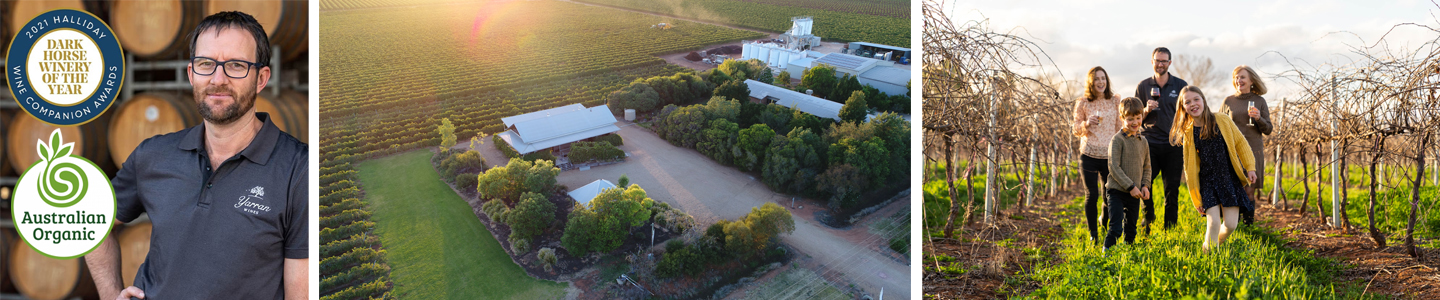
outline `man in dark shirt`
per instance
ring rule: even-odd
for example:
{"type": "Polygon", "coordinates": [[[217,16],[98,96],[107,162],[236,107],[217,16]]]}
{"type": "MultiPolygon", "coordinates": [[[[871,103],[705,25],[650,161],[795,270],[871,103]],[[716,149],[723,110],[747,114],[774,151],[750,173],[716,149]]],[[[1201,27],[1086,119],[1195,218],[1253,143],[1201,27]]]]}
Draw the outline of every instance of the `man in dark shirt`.
{"type": "MultiPolygon", "coordinates": [[[[1183,149],[1169,144],[1169,132],[1172,126],[1180,90],[1189,83],[1167,72],[1171,62],[1171,54],[1168,48],[1160,47],[1152,51],[1153,76],[1142,81],[1135,90],[1135,97],[1148,100],[1143,121],[1143,135],[1149,143],[1150,156],[1153,171],[1151,181],[1157,176],[1162,176],[1165,206],[1164,228],[1168,229],[1177,222],[1179,186],[1183,167],[1183,149]],[[1158,92],[1158,97],[1152,94],[1152,89],[1158,92]]],[[[1153,197],[1143,199],[1145,219],[1141,228],[1148,235],[1151,223],[1155,220],[1153,197]]]]}
{"type": "Polygon", "coordinates": [[[203,19],[191,39],[192,58],[187,70],[204,124],[173,133],[153,137],[142,142],[125,162],[112,182],[117,198],[117,221],[128,222],[147,212],[153,225],[149,250],[135,277],[133,286],[122,288],[118,245],[111,236],[85,258],[103,299],[125,299],[155,297],[170,299],[305,299],[308,295],[308,146],[276,128],[268,114],[254,112],[255,97],[270,79],[270,46],[264,30],[251,16],[237,12],[221,12],[203,19]]]}

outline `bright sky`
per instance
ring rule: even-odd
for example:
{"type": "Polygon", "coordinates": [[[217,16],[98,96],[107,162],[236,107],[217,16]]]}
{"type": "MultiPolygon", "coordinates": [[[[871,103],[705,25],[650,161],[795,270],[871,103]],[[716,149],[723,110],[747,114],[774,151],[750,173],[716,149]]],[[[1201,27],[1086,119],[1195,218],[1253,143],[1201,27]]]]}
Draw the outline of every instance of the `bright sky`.
{"type": "MultiPolygon", "coordinates": [[[[1410,22],[1440,28],[1440,10],[1431,0],[1355,1],[1324,0],[1236,1],[1229,0],[1180,2],[1100,0],[1058,1],[1010,0],[960,0],[946,2],[946,11],[959,25],[968,20],[989,18],[992,31],[1009,31],[1032,40],[1051,56],[1066,79],[1084,81],[1084,71],[1098,64],[1109,71],[1113,89],[1122,95],[1133,95],[1136,84],[1154,73],[1149,65],[1150,53],[1157,46],[1169,47],[1175,54],[1197,55],[1211,58],[1217,70],[1223,73],[1222,85],[1206,88],[1207,95],[1230,95],[1229,72],[1237,65],[1246,64],[1255,67],[1272,90],[1266,97],[1272,102],[1295,93],[1296,86],[1275,74],[1291,69],[1281,56],[1266,51],[1277,51],[1299,65],[1346,64],[1357,58],[1350,54],[1350,45],[1371,45],[1395,24],[1410,22]],[[1345,30],[1354,34],[1329,34],[1345,30]]],[[[1412,50],[1435,37],[1434,31],[1410,28],[1393,31],[1386,39],[1391,46],[1412,50]]]]}

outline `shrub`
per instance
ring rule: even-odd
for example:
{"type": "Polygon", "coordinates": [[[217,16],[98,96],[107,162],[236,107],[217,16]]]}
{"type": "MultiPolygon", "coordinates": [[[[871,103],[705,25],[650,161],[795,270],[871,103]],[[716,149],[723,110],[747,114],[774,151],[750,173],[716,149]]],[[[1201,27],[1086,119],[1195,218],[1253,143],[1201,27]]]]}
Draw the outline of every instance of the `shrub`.
{"type": "Polygon", "coordinates": [[[577,163],[601,160],[610,160],[624,157],[624,152],[607,142],[577,142],[572,144],[571,148],[571,152],[569,156],[572,163],[577,163]]]}
{"type": "Polygon", "coordinates": [[[530,239],[517,239],[513,234],[509,240],[511,244],[512,251],[514,252],[514,255],[519,256],[525,253],[528,253],[530,246],[530,239]]]}
{"type": "Polygon", "coordinates": [[[547,272],[552,270],[553,266],[557,263],[558,259],[557,255],[555,254],[554,249],[546,247],[540,249],[537,254],[538,260],[542,263],[544,268],[547,272]]]}
{"type": "Polygon", "coordinates": [[[909,241],[907,237],[896,237],[891,240],[889,245],[891,249],[899,253],[903,254],[907,253],[908,249],[908,243],[909,241]]]}
{"type": "Polygon", "coordinates": [[[623,138],[617,134],[613,133],[608,134],[593,138],[595,142],[608,142],[612,145],[619,146],[623,145],[623,138]]]}
{"type": "Polygon", "coordinates": [[[543,150],[529,153],[522,156],[521,158],[527,161],[533,161],[544,160],[553,162],[556,158],[551,152],[550,150],[543,150]]]}
{"type": "Polygon", "coordinates": [[[526,240],[543,233],[553,223],[556,208],[553,203],[540,194],[527,192],[521,198],[517,206],[504,214],[505,223],[510,226],[511,230],[510,238],[526,240]]]}
{"type": "Polygon", "coordinates": [[[553,189],[556,181],[555,177],[559,172],[559,168],[554,167],[553,161],[538,161],[532,162],[512,158],[505,166],[495,167],[478,176],[477,189],[482,198],[501,199],[508,203],[520,200],[521,193],[528,192],[537,193],[543,196],[548,197],[553,189]]]}
{"type": "Polygon", "coordinates": [[[454,181],[456,186],[459,190],[464,191],[474,191],[473,187],[476,187],[478,183],[478,173],[463,173],[456,175],[454,181]]]}
{"type": "Polygon", "coordinates": [[[502,201],[498,200],[490,200],[482,205],[482,211],[494,221],[504,223],[504,216],[506,216],[510,208],[502,201]]]}
{"type": "Polygon", "coordinates": [[[692,276],[699,273],[703,269],[704,265],[700,256],[695,253],[692,247],[679,242],[680,246],[676,251],[668,251],[657,264],[656,270],[656,274],[663,278],[671,278],[678,277],[683,274],[692,276]]]}
{"type": "Polygon", "coordinates": [[[492,143],[496,149],[500,151],[508,158],[516,158],[520,157],[519,153],[498,135],[494,135],[492,138],[492,143]]]}

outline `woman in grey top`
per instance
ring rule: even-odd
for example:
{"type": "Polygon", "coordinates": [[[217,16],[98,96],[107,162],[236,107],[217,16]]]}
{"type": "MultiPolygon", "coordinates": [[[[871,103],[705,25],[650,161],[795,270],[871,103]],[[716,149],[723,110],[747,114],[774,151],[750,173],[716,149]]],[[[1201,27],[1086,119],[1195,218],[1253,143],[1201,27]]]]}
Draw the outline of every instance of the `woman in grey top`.
{"type": "MultiPolygon", "coordinates": [[[[1263,188],[1264,174],[1263,135],[1271,135],[1273,128],[1266,100],[1262,97],[1267,91],[1266,85],[1251,67],[1244,65],[1239,65],[1232,72],[1232,84],[1235,89],[1236,93],[1225,98],[1220,110],[1224,114],[1230,115],[1251,148],[1255,159],[1255,165],[1259,178],[1252,184],[1245,187],[1252,208],[1258,197],[1258,191],[1263,188]],[[1233,113],[1242,111],[1246,113],[1233,113]]],[[[1241,209],[1242,223],[1251,224],[1254,220],[1254,209],[1241,209]]]]}

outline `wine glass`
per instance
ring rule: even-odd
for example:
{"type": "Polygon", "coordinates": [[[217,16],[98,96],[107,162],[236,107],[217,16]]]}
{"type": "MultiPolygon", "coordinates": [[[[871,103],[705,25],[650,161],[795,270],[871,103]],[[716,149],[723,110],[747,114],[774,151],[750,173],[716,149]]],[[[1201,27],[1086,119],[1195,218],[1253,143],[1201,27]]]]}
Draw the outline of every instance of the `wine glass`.
{"type": "MultiPolygon", "coordinates": [[[[1250,110],[1254,110],[1255,108],[1253,99],[1250,100],[1246,102],[1248,102],[1247,111],[1247,117],[1250,110]]],[[[1249,126],[1255,126],[1254,119],[1255,118],[1251,117],[1249,119],[1249,126]]]]}

